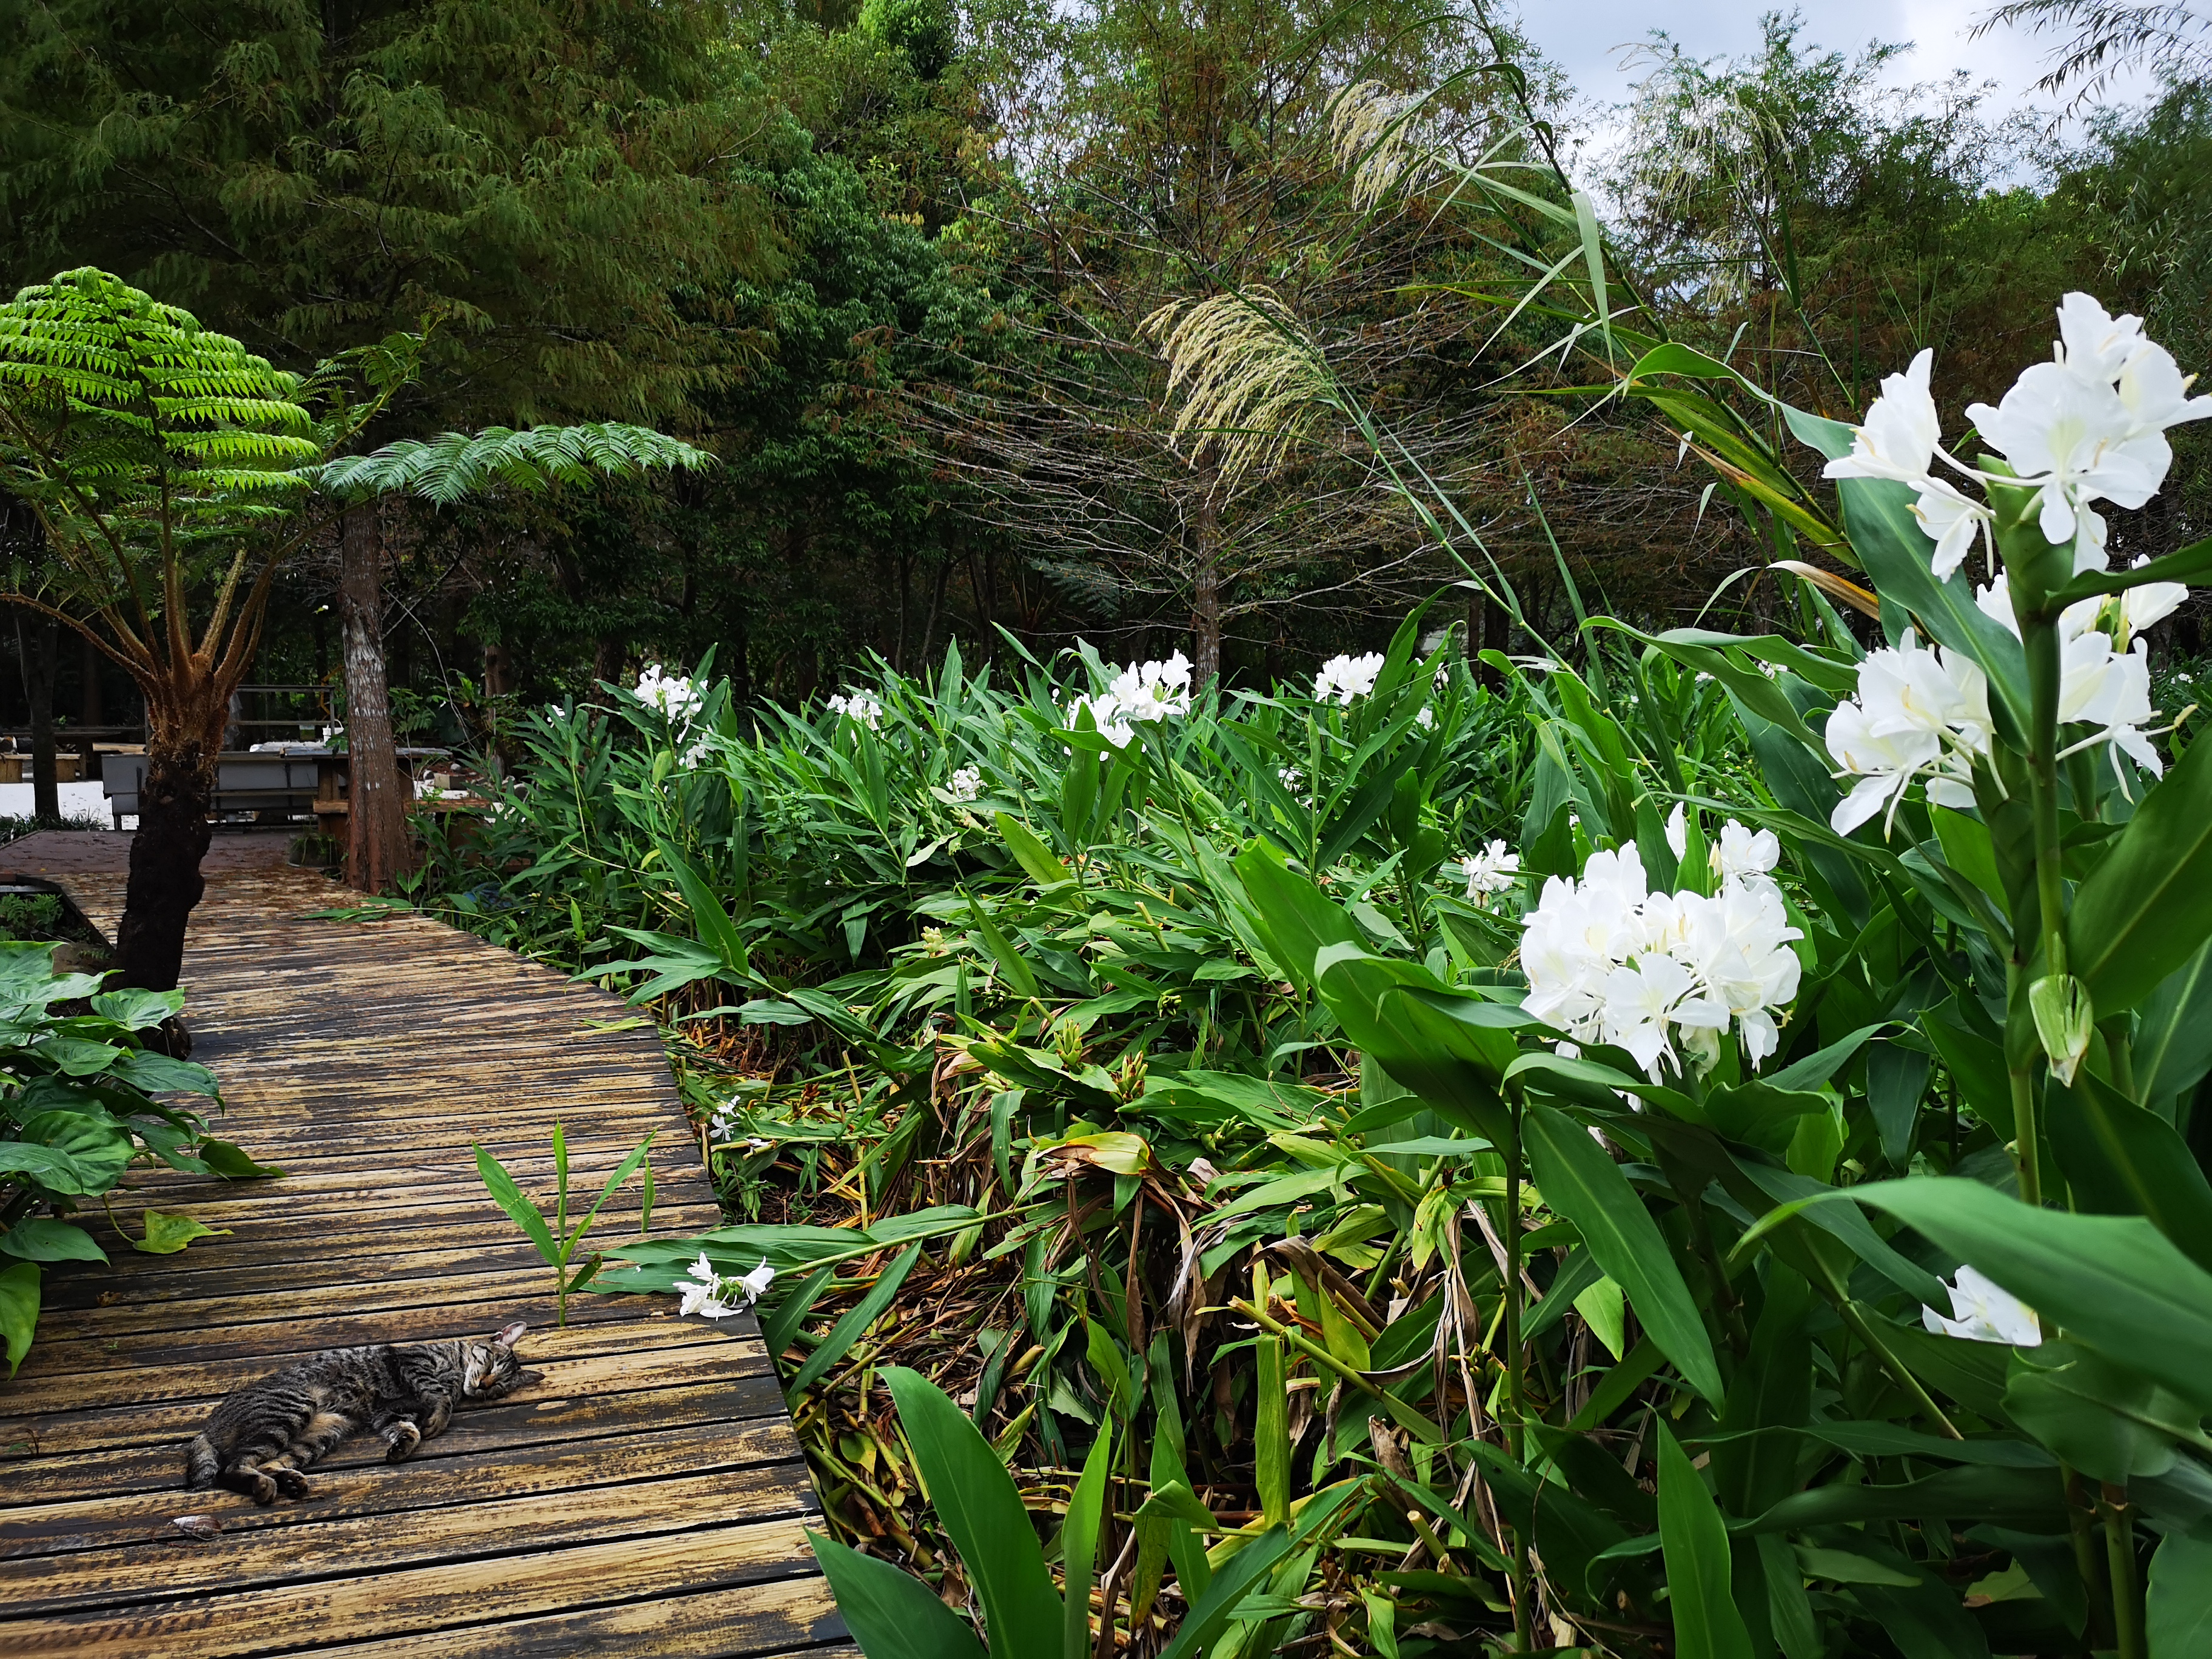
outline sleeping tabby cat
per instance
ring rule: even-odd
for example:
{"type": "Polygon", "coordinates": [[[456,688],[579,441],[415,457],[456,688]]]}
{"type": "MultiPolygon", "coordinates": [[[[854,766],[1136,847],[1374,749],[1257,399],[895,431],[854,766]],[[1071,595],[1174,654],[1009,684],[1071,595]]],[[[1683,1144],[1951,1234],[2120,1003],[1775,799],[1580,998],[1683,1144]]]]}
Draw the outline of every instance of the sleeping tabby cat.
{"type": "Polygon", "coordinates": [[[218,1483],[267,1505],[281,1492],[296,1499],[308,1492],[302,1471],[350,1436],[366,1428],[378,1431],[387,1443],[387,1462],[405,1460],[421,1442],[443,1432],[455,1407],[495,1399],[539,1376],[523,1369],[514,1350],[527,1327],[518,1321],[487,1340],[403,1346],[380,1345],[331,1350],[242,1387],[223,1400],[187,1450],[187,1486],[197,1491],[218,1483]]]}

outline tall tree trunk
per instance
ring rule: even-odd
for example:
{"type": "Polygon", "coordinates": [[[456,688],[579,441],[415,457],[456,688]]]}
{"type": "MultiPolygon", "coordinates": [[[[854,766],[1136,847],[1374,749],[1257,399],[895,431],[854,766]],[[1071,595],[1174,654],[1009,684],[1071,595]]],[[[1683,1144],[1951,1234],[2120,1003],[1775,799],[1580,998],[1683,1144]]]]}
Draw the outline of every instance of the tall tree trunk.
{"type": "Polygon", "coordinates": [[[125,909],[116,936],[116,963],[123,986],[161,991],[174,989],[178,982],[189,916],[204,893],[200,866],[212,836],[208,817],[215,781],[215,762],[202,743],[184,736],[150,710],[147,764],[139,791],[137,829],[131,842],[125,909]]]}
{"type": "Polygon", "coordinates": [[[925,621],[916,661],[921,670],[926,673],[933,659],[932,653],[935,633],[942,611],[951,568],[950,556],[939,560],[930,605],[925,621]]]}
{"type": "Polygon", "coordinates": [[[1194,684],[1200,690],[1212,685],[1219,674],[1222,641],[1222,598],[1220,590],[1218,551],[1219,532],[1217,496],[1209,479],[1200,502],[1194,526],[1194,604],[1192,626],[1194,640],[1194,684]]]}
{"type": "Polygon", "coordinates": [[[81,722],[88,727],[105,725],[102,678],[105,659],[103,654],[89,638],[81,640],[82,649],[81,722]]]}
{"type": "Polygon", "coordinates": [[[341,542],[340,604],[349,779],[348,882],[358,890],[382,892],[408,865],[411,850],[406,819],[406,799],[394,750],[380,623],[381,549],[374,506],[371,504],[351,507],[344,516],[341,542]]]}
{"type": "Polygon", "coordinates": [[[619,683],[623,678],[629,642],[625,635],[608,634],[600,635],[596,641],[593,672],[595,680],[611,684],[619,683]]]}
{"type": "Polygon", "coordinates": [[[28,630],[26,671],[33,751],[33,811],[38,819],[52,822],[60,818],[53,704],[58,653],[58,624],[50,618],[40,617],[28,630]]]}

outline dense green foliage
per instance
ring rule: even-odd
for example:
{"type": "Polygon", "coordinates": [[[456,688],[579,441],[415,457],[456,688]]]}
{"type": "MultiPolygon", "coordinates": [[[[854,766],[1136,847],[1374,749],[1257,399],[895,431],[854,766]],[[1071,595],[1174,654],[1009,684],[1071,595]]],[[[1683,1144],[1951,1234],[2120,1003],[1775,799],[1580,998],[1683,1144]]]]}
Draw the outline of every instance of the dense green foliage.
{"type": "MultiPolygon", "coordinates": [[[[393,676],[453,736],[488,737],[511,708],[715,646],[741,698],[804,696],[872,652],[909,672],[957,637],[972,658],[1083,636],[1146,657],[1182,638],[1201,665],[1257,687],[1305,657],[1381,645],[1407,607],[1459,571],[1370,473],[1357,433],[1321,422],[1264,472],[1226,483],[1186,431],[1146,322],[1161,305],[1262,283],[1312,325],[1336,370],[1459,500],[1547,633],[1571,624],[1548,531],[1585,592],[1644,622],[1682,619],[1772,546],[1666,464],[1679,433],[1649,408],[1575,405],[1516,371],[1608,380],[1618,363],[1538,359],[1556,332],[1540,313],[1470,317],[1464,296],[1508,292],[1571,250],[1524,204],[1479,191],[1381,205],[1350,188],[1331,157],[1340,93],[1358,76],[1412,94],[1449,65],[1517,60],[1524,82],[1462,75],[1425,106],[1424,139],[1521,163],[1520,185],[1557,204],[1582,175],[1553,176],[1571,92],[1519,40],[1467,13],[1424,25],[1427,9],[1113,4],[1062,17],[1020,4],[548,9],[408,4],[208,17],[88,1],[21,10],[24,49],[0,73],[0,259],[15,283],[94,259],[291,370],[434,318],[424,375],[365,438],[420,435],[459,416],[514,426],[546,417],[656,420],[714,450],[725,471],[672,489],[602,489],[390,519],[393,676]]],[[[1613,191],[1622,289],[1650,324],[1826,414],[1863,404],[1882,368],[1936,346],[1956,404],[1996,388],[2053,293],[2079,284],[2149,315],[2185,354],[2203,332],[2202,93],[2182,84],[2152,111],[2108,112],[2057,144],[1951,87],[1885,90],[1890,48],[1841,57],[1777,20],[1762,49],[1736,63],[1692,63],[1661,47],[1614,149],[1587,168],[1613,191]]],[[[328,568],[310,558],[281,579],[256,678],[313,682],[332,672],[328,568]]],[[[2176,545],[2203,515],[2201,443],[2184,441],[2184,469],[2149,520],[2118,526],[2142,552],[2176,545]]],[[[1713,614],[1777,615],[1768,585],[1737,580],[1713,614]]],[[[1505,617],[1470,614],[1480,643],[1526,645],[1505,617]]]]}
{"type": "MultiPolygon", "coordinates": [[[[759,1312],[825,1503],[823,1558],[870,1659],[990,1652],[1253,1659],[1264,1652],[2182,1656],[2212,1619],[2211,755],[2186,720],[2199,609],[2177,589],[2211,568],[2205,429],[2124,321],[2075,310],[2054,359],[2051,306],[2083,289],[2204,368],[2210,103],[2188,77],[2068,138],[1989,116],[1968,87],[1884,89],[1893,48],[1834,54],[1778,16],[1743,61],[1694,63],[1661,42],[1591,194],[1565,131],[1570,88],[1477,8],[1163,3],[483,9],[447,3],[177,29],[86,0],[20,14],[29,50],[0,73],[0,190],[22,276],[96,252],[167,299],[222,293],[263,377],[430,317],[429,379],[355,471],[427,498],[394,532],[401,680],[484,746],[498,800],[412,880],[412,902],[521,952],[623,991],[663,1024],[729,1224],[690,1241],[580,1244],[489,1160],[484,1179],[569,1291],[684,1294],[686,1313],[759,1312]],[[666,485],[584,481],[569,464],[649,409],[720,459],[666,485]],[[1984,410],[2034,361],[2095,454],[2021,484],[2033,410],[1984,410]],[[1844,424],[1924,349],[1936,402],[1869,437],[1844,424]],[[542,405],[592,426],[416,443],[432,407],[528,425],[542,405]],[[1884,447],[1967,424],[1944,491],[1884,447]]],[[[262,662],[302,664],[319,580],[302,562],[262,662]]]]}
{"type": "MultiPolygon", "coordinates": [[[[31,1346],[48,1264],[108,1261],[93,1234],[68,1217],[104,1199],[134,1164],[152,1162],[203,1175],[245,1179],[280,1173],[258,1165],[236,1146],[210,1135],[205,1116],[175,1097],[216,1097],[216,1079],[205,1069],[143,1047],[143,1036],[179,1012],[183,994],[103,990],[100,974],[56,972],[52,944],[0,941],[0,1018],[7,1031],[0,1060],[0,1339],[11,1376],[31,1346]]],[[[187,1217],[149,1208],[143,1213],[142,1237],[117,1236],[137,1251],[170,1255],[215,1231],[187,1217]]]]}

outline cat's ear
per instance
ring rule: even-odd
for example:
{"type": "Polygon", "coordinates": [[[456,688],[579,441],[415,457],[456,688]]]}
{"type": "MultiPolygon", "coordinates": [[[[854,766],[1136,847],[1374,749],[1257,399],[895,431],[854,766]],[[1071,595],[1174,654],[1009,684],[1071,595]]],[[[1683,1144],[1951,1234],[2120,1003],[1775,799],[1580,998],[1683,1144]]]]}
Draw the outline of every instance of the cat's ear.
{"type": "Polygon", "coordinates": [[[517,1321],[507,1326],[499,1332],[495,1339],[498,1345],[512,1349],[517,1345],[527,1330],[526,1322],[517,1321]]]}

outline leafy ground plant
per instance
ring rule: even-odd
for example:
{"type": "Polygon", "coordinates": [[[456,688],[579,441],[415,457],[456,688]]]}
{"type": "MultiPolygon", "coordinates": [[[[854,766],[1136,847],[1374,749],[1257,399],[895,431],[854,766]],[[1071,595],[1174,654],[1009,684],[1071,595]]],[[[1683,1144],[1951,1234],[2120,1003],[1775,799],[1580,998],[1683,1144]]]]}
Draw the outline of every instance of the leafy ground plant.
{"type": "MultiPolygon", "coordinates": [[[[211,1073],[145,1045],[144,1035],[181,1010],[181,992],[102,991],[100,975],[55,973],[52,944],[0,940],[0,1329],[11,1376],[29,1350],[35,1333],[43,1275],[67,1263],[106,1263],[106,1252],[78,1218],[88,1202],[101,1201],[133,1164],[154,1159],[178,1170],[235,1179],[276,1176],[282,1171],[258,1165],[235,1145],[210,1135],[204,1116],[164,1097],[220,1097],[211,1073]]],[[[186,1217],[149,1209],[137,1239],[115,1228],[118,1237],[138,1251],[168,1255],[213,1231],[186,1217]]]]}
{"type": "Polygon", "coordinates": [[[2111,568],[2094,502],[2148,497],[2163,469],[2163,427],[2211,410],[2136,326],[2075,295],[2060,311],[2061,350],[1977,420],[2002,459],[1940,462],[1926,363],[1895,377],[1859,427],[1772,410],[1830,472],[1872,640],[1805,586],[1802,636],[1640,632],[1602,617],[1490,695],[1449,645],[1325,665],[1312,696],[1182,696],[1172,665],[1034,666],[1018,697],[957,667],[740,729],[718,687],[611,695],[633,738],[565,713],[538,727],[538,762],[443,905],[455,915],[655,1005],[677,1041],[706,1152],[746,1219],[692,1240],[628,1244],[599,1289],[669,1291],[701,1253],[718,1276],[767,1259],[781,1275],[764,1324],[839,1541],[901,1561],[1004,1645],[995,1552],[945,1498],[944,1413],[898,1375],[921,1372],[962,1412],[1059,1551],[1061,1624],[1087,1585],[1098,1646],[1174,1650],[1231,1565],[1287,1536],[1205,1643],[1214,1659],[1276,1651],[2183,1655],[2210,1617],[2212,1185],[2207,1183],[2212,753],[2154,715],[2142,639],[2212,562],[2208,543],[2139,568],[2111,568]],[[1105,1468],[1094,1549],[1082,1493],[1105,1468]]]}
{"type": "Polygon", "coordinates": [[[587,1285],[602,1263],[599,1254],[590,1255],[572,1273],[570,1270],[584,1237],[610,1196],[634,1173],[643,1172],[639,1229],[641,1236],[649,1225],[654,1192],[649,1155],[653,1134],[650,1134],[616,1167],[591,1205],[570,1224],[571,1203],[569,1157],[563,1126],[556,1122],[550,1136],[556,1184],[550,1213],[523,1192],[497,1156],[479,1143],[472,1146],[480,1176],[494,1200],[525,1234],[553,1272],[558,1325],[564,1327],[568,1295],[587,1285]]]}

